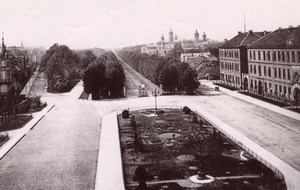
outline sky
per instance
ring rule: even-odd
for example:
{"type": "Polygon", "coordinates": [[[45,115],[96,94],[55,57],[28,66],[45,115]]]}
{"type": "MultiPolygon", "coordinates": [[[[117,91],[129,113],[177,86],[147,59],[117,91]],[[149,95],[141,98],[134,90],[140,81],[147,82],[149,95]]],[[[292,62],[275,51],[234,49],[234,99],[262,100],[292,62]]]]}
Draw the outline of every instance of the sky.
{"type": "Polygon", "coordinates": [[[102,48],[114,48],[141,44],[154,43],[159,41],[162,33],[167,40],[170,27],[177,34],[179,39],[193,39],[196,28],[201,35],[204,31],[209,39],[221,41],[232,38],[240,31],[244,31],[244,14],[246,23],[246,30],[261,31],[272,31],[278,29],[279,27],[286,28],[291,25],[296,26],[300,25],[300,0],[0,0],[0,32],[4,32],[5,44],[8,46],[20,46],[22,40],[26,47],[34,47],[43,46],[47,49],[55,43],[63,44],[68,46],[72,49],[81,49],[97,47],[102,48]]]}

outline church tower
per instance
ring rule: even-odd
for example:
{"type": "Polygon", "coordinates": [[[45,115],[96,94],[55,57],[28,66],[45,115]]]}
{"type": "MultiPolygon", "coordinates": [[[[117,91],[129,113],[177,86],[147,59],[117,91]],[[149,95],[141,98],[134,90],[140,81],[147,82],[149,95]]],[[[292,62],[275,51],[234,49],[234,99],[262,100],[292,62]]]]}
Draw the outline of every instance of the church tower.
{"type": "Polygon", "coordinates": [[[173,42],[173,36],[174,34],[171,28],[170,27],[169,38],[169,42],[173,42]]]}
{"type": "Polygon", "coordinates": [[[203,40],[203,41],[207,41],[206,35],[204,31],[202,36],[203,40]]]}
{"type": "Polygon", "coordinates": [[[196,31],[194,35],[194,40],[195,42],[199,42],[199,34],[197,30],[196,31]]]}

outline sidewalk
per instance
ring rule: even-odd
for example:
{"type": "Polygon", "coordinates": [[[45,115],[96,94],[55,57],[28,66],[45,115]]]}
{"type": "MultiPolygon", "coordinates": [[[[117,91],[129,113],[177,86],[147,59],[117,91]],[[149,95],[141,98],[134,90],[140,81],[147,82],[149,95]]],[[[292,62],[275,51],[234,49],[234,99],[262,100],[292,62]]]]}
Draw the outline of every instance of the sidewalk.
{"type": "MultiPolygon", "coordinates": [[[[240,99],[257,105],[262,107],[276,112],[281,114],[292,118],[298,120],[300,120],[300,114],[286,109],[280,107],[269,103],[252,97],[239,93],[236,91],[232,91],[223,87],[219,87],[220,91],[225,93],[229,95],[240,99]]],[[[214,89],[215,85],[210,81],[201,81],[201,84],[209,87],[214,89]]]]}
{"type": "Polygon", "coordinates": [[[33,113],[33,118],[23,127],[19,129],[15,130],[14,130],[11,132],[9,132],[10,139],[3,145],[0,148],[0,159],[1,159],[19,142],[35,125],[54,107],[53,103],[52,105],[47,105],[42,111],[35,113],[33,113]]]}

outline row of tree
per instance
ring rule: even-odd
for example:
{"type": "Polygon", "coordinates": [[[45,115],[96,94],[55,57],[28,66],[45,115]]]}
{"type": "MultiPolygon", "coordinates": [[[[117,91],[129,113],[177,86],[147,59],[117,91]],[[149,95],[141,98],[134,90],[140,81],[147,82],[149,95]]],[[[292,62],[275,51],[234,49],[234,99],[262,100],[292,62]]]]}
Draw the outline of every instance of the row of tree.
{"type": "Polygon", "coordinates": [[[84,72],[83,75],[84,91],[92,94],[92,100],[100,99],[102,97],[119,97],[123,95],[123,88],[125,80],[125,76],[123,68],[120,63],[117,57],[111,52],[106,52],[101,56],[91,61],[91,62],[84,72]]]}
{"type": "Polygon", "coordinates": [[[173,93],[177,90],[185,90],[187,94],[192,94],[195,88],[197,88],[199,85],[196,72],[186,63],[180,61],[176,59],[168,57],[162,57],[155,55],[151,55],[139,53],[131,51],[122,50],[117,52],[122,59],[129,64],[137,71],[154,83],[158,85],[163,84],[163,89],[173,93]]]}
{"type": "Polygon", "coordinates": [[[48,90],[52,91],[61,92],[65,92],[70,90],[77,79],[80,79],[82,71],[88,67],[90,63],[94,61],[98,57],[92,52],[94,52],[98,55],[104,54],[104,50],[97,48],[90,50],[81,50],[77,51],[71,50],[68,46],[64,45],[55,44],[50,47],[42,57],[41,61],[40,66],[45,72],[47,76],[48,82],[48,90]]]}

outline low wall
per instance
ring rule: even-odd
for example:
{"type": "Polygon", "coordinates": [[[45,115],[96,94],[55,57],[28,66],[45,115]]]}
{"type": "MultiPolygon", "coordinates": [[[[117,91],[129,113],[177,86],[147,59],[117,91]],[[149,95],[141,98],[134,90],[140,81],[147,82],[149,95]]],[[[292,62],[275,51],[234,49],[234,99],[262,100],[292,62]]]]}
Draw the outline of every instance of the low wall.
{"type": "Polygon", "coordinates": [[[300,176],[300,172],[290,166],[271,153],[260,146],[251,140],[220,120],[203,109],[197,106],[189,106],[194,109],[197,114],[198,114],[230,139],[241,147],[251,155],[259,161],[275,172],[278,177],[285,181],[288,190],[296,190],[300,189],[300,181],[299,183],[300,176]]]}

